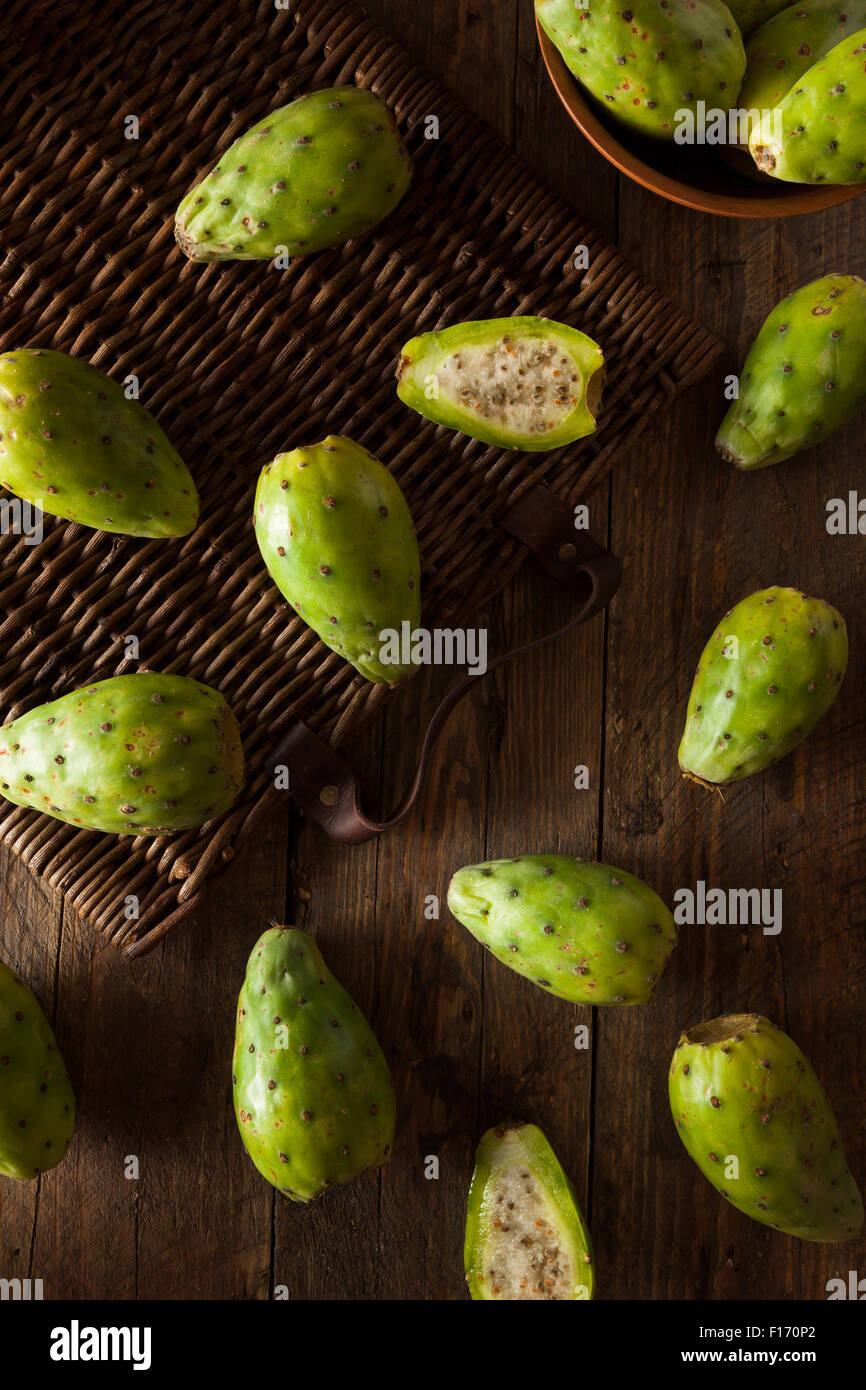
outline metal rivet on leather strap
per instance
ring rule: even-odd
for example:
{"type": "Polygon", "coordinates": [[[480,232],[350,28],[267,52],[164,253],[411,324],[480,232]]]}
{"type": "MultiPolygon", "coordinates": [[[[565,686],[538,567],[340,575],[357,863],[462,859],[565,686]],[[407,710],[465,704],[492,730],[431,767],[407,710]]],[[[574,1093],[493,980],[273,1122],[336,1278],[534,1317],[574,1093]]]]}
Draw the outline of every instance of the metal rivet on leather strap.
{"type": "Polygon", "coordinates": [[[339,800],[339,791],[336,786],[330,785],[321,789],[319,795],[319,799],[324,805],[331,806],[335,805],[339,800]]]}

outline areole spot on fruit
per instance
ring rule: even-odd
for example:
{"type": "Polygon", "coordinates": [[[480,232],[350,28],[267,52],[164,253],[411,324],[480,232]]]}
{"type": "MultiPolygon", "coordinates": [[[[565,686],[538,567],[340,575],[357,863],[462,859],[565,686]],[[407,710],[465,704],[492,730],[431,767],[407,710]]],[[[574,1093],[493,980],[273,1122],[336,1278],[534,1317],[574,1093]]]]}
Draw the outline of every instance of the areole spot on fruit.
{"type": "MultiPolygon", "coordinates": [[[[729,8],[744,37],[754,33],[773,21],[773,17],[792,4],[792,0],[730,0],[729,8]]],[[[799,0],[796,7],[800,8],[799,0]]]]}

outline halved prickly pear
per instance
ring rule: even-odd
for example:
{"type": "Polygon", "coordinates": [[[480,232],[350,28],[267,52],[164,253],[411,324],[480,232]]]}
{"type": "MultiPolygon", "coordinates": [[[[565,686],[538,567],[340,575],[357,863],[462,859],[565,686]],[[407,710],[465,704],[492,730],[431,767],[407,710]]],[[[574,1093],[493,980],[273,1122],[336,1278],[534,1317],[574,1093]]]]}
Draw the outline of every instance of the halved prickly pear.
{"type": "Polygon", "coordinates": [[[68,1073],[49,1022],[31,991],[6,965],[0,962],[0,1173],[16,1179],[29,1180],[57,1165],[65,1155],[75,1124],[75,1099],[68,1073]]]}
{"type": "Polygon", "coordinates": [[[530,315],[462,323],[418,336],[404,345],[397,369],[399,399],[425,417],[490,445],[540,452],[570,443],[595,431],[604,378],[602,349],[590,337],[567,325],[530,315]]]}
{"type": "Polygon", "coordinates": [[[313,939],[300,929],[276,926],[266,931],[253,948],[239,998],[233,1064],[234,1109],[243,1142],[255,1166],[270,1183],[295,1202],[305,1202],[390,1160],[395,1126],[395,1099],[387,1063],[371,1027],[346,990],[334,978],[313,939]]]}
{"type": "Polygon", "coordinates": [[[404,621],[412,632],[420,620],[420,559],[409,507],[393,475],[364,448],[346,437],[330,436],[322,442],[279,455],[261,471],[255,498],[254,519],[257,541],[270,576],[288,602],[328,646],[352,663],[368,681],[392,684],[416,667],[391,660],[388,633],[400,635],[404,621]]]}
{"type": "Polygon", "coordinates": [[[284,246],[291,257],[308,255],[340,244],[374,227],[393,211],[411,184],[412,166],[389,109],[374,93],[350,85],[312,92],[270,113],[243,135],[221,156],[213,170],[186,194],[176,213],[175,238],[189,259],[199,262],[273,258],[284,246]]]}
{"type": "Polygon", "coordinates": [[[670,1106],[680,1138],[702,1173],[731,1204],[753,1219],[801,1239],[836,1243],[854,1238],[863,1223],[863,1201],[847,1164],[837,1123],[818,1077],[794,1040],[758,1013],[725,1015],[688,1029],[680,1037],[669,1071],[670,1106]]]}
{"type": "Polygon", "coordinates": [[[576,1004],[639,1004],[648,1000],[677,940],[672,914],[651,887],[624,870],[555,854],[537,854],[467,866],[455,873],[448,890],[448,907],[456,918],[503,964],[553,994],[576,1004]]]}
{"type": "Polygon", "coordinates": [[[4,487],[49,514],[99,530],[138,537],[163,538],[184,536],[196,527],[198,516],[198,494],[189,470],[156,421],[138,401],[127,397],[122,387],[87,362],[51,349],[13,350],[0,356],[0,481],[4,487]]]}
{"type": "Polygon", "coordinates": [[[847,666],[848,644],[845,620],[835,608],[796,589],[775,586],[750,595],[725,614],[702,653],[690,695],[685,727],[679,749],[679,767],[688,778],[713,785],[736,782],[763,770],[802,744],[835,700],[847,666]]]}
{"type": "Polygon", "coordinates": [[[468,1200],[464,1252],[466,1278],[473,1301],[591,1300],[594,1292],[593,1254],[590,1234],[571,1185],[543,1132],[532,1124],[490,1128],[480,1140],[468,1200]]]}
{"type": "Polygon", "coordinates": [[[78,827],[111,833],[155,836],[196,827],[229,809],[243,785],[244,762],[240,733],[235,717],[221,693],[193,679],[179,675],[139,672],[109,678],[36,707],[0,729],[0,795],[15,804],[36,810],[78,827]]]}

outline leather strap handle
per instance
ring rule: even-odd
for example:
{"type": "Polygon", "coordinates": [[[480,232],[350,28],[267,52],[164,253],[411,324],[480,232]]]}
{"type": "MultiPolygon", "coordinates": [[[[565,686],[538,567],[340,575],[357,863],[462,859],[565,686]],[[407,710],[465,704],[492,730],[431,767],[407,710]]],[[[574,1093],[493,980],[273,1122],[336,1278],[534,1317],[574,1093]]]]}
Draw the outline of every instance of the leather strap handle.
{"type": "MultiPolygon", "coordinates": [[[[460,679],[438,704],[424,736],[418,767],[409,790],[390,817],[376,822],[362,807],[363,790],[356,776],[343,760],[302,721],[294,723],[266,763],[272,775],[280,765],[289,769],[290,791],[300,805],[332,838],[345,843],[361,843],[400,823],[412,810],[424,784],[430,752],[451,711],[480,677],[468,675],[460,679]]],[[[516,657],[554,641],[595,615],[608,604],[620,583],[622,568],[619,560],[584,532],[575,531],[573,514],[566,504],[543,485],[537,485],[509,509],[500,525],[530,549],[546,572],[559,582],[573,589],[583,601],[575,615],[561,628],[500,655],[487,664],[488,673],[516,657]]]]}

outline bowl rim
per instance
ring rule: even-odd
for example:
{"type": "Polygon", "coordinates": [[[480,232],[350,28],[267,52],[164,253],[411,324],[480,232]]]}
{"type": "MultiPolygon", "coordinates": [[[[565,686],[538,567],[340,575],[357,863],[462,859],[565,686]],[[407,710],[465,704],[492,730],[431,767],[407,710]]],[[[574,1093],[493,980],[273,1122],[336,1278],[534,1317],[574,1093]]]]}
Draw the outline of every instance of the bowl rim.
{"type": "Polygon", "coordinates": [[[844,203],[866,192],[866,185],[827,185],[816,188],[788,184],[793,191],[771,196],[758,194],[754,198],[744,195],[716,193],[681,182],[653,168],[625,146],[612,134],[595,114],[554,43],[544,31],[536,15],[536,29],[545,66],[556,93],[574,123],[589,142],[615,167],[633,181],[659,196],[692,210],[737,218],[769,220],[814,212],[844,203]]]}

